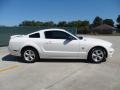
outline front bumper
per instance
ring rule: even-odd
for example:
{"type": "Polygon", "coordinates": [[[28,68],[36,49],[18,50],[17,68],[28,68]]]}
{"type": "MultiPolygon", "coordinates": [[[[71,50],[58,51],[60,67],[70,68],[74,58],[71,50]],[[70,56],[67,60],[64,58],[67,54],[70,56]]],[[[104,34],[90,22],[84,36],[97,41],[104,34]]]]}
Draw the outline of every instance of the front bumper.
{"type": "Polygon", "coordinates": [[[115,50],[113,48],[109,48],[108,51],[108,58],[113,56],[113,54],[115,50]]]}

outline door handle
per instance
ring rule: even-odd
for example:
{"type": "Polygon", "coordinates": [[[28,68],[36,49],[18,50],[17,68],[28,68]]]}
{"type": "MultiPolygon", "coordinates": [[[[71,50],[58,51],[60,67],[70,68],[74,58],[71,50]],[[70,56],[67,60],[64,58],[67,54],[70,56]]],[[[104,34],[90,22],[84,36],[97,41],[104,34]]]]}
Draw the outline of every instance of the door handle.
{"type": "Polygon", "coordinates": [[[47,41],[49,42],[46,42],[46,44],[55,44],[51,41],[47,41]]]}

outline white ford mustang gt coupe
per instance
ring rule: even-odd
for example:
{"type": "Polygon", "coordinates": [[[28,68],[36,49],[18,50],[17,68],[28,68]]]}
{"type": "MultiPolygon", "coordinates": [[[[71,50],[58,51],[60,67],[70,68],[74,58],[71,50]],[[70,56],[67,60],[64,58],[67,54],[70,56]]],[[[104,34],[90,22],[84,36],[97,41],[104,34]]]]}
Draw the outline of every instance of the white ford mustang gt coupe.
{"type": "Polygon", "coordinates": [[[65,30],[61,29],[43,29],[45,30],[36,31],[38,32],[31,33],[27,35],[15,35],[11,36],[9,43],[9,47],[8,48],[10,52],[11,55],[17,56],[21,56],[25,62],[32,63],[39,59],[43,58],[48,59],[83,59],[91,61],[95,63],[99,63],[105,61],[107,57],[112,57],[114,50],[111,43],[103,40],[91,38],[81,37],[78,38],[78,37],[70,33],[65,30]]]}

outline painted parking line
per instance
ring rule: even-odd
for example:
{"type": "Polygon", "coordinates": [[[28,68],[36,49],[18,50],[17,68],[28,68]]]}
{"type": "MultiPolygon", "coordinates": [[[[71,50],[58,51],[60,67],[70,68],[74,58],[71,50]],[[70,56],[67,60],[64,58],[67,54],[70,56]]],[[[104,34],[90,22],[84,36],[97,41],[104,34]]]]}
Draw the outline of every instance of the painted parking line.
{"type": "Polygon", "coordinates": [[[12,65],[14,66],[10,66],[5,68],[0,68],[0,72],[3,72],[11,70],[16,68],[20,65],[12,65]]]}

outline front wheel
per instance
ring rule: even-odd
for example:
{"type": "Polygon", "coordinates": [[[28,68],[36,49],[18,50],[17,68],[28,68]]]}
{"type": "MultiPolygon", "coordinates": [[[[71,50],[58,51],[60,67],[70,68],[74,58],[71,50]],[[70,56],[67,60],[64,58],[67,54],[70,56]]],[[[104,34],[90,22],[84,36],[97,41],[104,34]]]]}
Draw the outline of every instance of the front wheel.
{"type": "Polygon", "coordinates": [[[31,48],[27,48],[23,50],[22,53],[22,57],[24,61],[24,62],[29,63],[33,63],[37,60],[38,60],[39,57],[38,54],[36,50],[31,48]]]}
{"type": "Polygon", "coordinates": [[[88,56],[88,60],[94,62],[94,63],[98,63],[102,62],[106,60],[106,54],[104,49],[100,48],[93,48],[95,49],[91,50],[88,56]]]}

